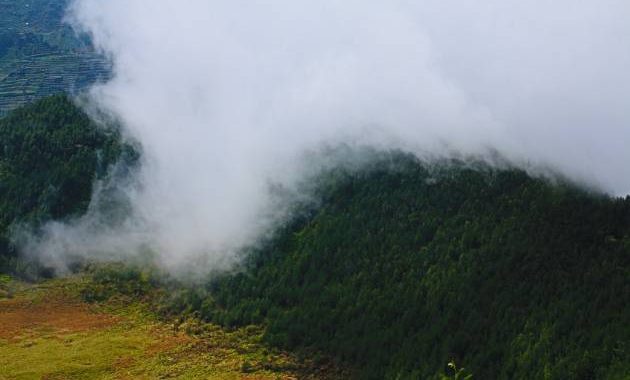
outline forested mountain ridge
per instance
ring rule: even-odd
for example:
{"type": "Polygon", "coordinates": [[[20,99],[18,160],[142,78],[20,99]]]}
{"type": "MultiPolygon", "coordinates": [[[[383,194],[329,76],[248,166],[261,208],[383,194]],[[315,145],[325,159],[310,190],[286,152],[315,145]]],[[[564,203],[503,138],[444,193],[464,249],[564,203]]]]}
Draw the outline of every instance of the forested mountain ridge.
{"type": "Polygon", "coordinates": [[[323,350],[362,369],[360,378],[430,378],[439,376],[448,360],[463,365],[479,379],[628,379],[630,372],[630,198],[618,199],[588,192],[569,184],[532,177],[519,169],[493,169],[484,164],[472,165],[454,161],[428,165],[407,154],[386,154],[370,167],[356,172],[340,170],[330,172],[320,189],[321,203],[281,229],[269,243],[251,253],[240,271],[210,280],[204,290],[191,290],[173,302],[177,313],[190,307],[206,319],[230,326],[264,323],[268,326],[267,341],[286,348],[311,348],[323,350]]]}
{"type": "MultiPolygon", "coordinates": [[[[413,379],[438,378],[450,360],[472,372],[477,379],[628,379],[630,371],[630,198],[616,198],[588,191],[566,182],[534,177],[519,169],[452,160],[427,162],[399,152],[381,152],[360,168],[341,166],[325,172],[315,179],[314,202],[297,207],[294,217],[276,231],[272,237],[243,254],[243,263],[231,273],[213,274],[201,286],[150,276],[146,268],[124,269],[95,276],[95,291],[84,295],[96,299],[112,289],[137,297],[152,285],[165,289],[155,301],[161,313],[182,316],[191,315],[228,326],[264,325],[267,344],[308,352],[323,352],[359,369],[358,379],[413,379]]],[[[0,271],[15,271],[16,254],[9,244],[9,226],[19,223],[38,224],[51,219],[62,219],[86,211],[93,185],[121,155],[135,156],[133,150],[121,143],[117,132],[100,129],[65,96],[55,96],[14,111],[0,121],[0,271]]]]}

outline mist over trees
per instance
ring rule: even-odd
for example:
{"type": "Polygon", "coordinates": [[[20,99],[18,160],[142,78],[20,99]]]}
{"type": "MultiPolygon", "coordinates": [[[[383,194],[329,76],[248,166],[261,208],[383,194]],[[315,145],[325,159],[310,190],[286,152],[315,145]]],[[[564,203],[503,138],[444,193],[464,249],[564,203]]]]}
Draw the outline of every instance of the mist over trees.
{"type": "Polygon", "coordinates": [[[86,211],[91,199],[95,181],[107,175],[109,167],[119,159],[122,151],[130,148],[123,145],[116,130],[107,131],[99,127],[65,95],[56,95],[15,110],[0,120],[0,271],[18,270],[16,246],[11,243],[13,233],[20,229],[34,229],[51,220],[61,220],[80,215],[86,211]]]}
{"type": "MultiPolygon", "coordinates": [[[[628,45],[630,6],[624,1],[576,2],[571,0],[489,1],[479,4],[443,0],[337,1],[282,0],[248,4],[227,0],[188,0],[185,6],[170,0],[154,0],[149,7],[145,0],[76,0],[69,9],[68,18],[77,29],[90,35],[96,48],[112,60],[112,78],[91,88],[90,101],[121,119],[125,132],[143,145],[144,161],[132,205],[136,230],[125,229],[92,237],[90,251],[105,251],[115,235],[125,251],[137,251],[140,245],[157,252],[168,266],[176,268],[200,255],[212,268],[235,259],[234,252],[270,232],[279,219],[265,218],[276,210],[269,184],[293,191],[313,167],[303,157],[328,145],[344,144],[443,157],[477,155],[491,158],[495,152],[523,169],[550,167],[566,176],[612,194],[625,195],[630,188],[625,161],[629,162],[627,100],[630,96],[630,49],[628,45]]],[[[48,248],[63,245],[82,228],[50,238],[48,248]]],[[[81,254],[86,245],[79,245],[73,254],[81,254]]]]}
{"type": "MultiPolygon", "coordinates": [[[[218,329],[259,331],[264,344],[349,370],[358,379],[444,379],[444,372],[479,379],[629,379],[630,375],[630,179],[627,173],[630,84],[630,3],[619,0],[594,2],[497,0],[480,3],[438,0],[237,2],[230,0],[152,0],[92,0],[17,2],[0,0],[5,29],[0,39],[0,114],[0,147],[0,297],[12,297],[4,285],[73,273],[87,280],[75,295],[87,302],[134,300],[168,322],[193,321],[218,329]],[[91,86],[76,99],[60,93],[14,110],[19,105],[60,90],[72,92],[91,86]]],[[[240,372],[252,371],[248,361],[240,372]]]]}

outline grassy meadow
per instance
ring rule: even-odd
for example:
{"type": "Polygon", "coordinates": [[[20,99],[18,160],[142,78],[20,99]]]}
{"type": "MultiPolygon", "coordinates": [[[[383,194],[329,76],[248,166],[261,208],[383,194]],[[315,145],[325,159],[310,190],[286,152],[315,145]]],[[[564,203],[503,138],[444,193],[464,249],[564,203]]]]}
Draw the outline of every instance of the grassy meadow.
{"type": "Polygon", "coordinates": [[[124,297],[114,297],[105,303],[89,304],[82,301],[80,291],[91,281],[86,277],[52,280],[35,285],[16,282],[4,275],[0,281],[0,379],[154,379],[158,378],[187,379],[260,379],[337,378],[326,368],[322,368],[287,353],[265,347],[261,342],[262,331],[261,327],[251,326],[229,331],[214,325],[192,320],[167,321],[158,319],[149,309],[147,304],[124,297]]]}

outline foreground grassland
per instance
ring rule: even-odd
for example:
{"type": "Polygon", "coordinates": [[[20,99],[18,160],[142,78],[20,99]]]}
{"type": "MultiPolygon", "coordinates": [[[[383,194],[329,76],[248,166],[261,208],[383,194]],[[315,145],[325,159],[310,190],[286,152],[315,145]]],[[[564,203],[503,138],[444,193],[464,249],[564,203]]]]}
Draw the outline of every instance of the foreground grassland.
{"type": "Polygon", "coordinates": [[[259,379],[336,378],[326,368],[317,368],[289,354],[266,348],[260,343],[262,329],[252,326],[232,331],[226,331],[214,325],[190,321],[168,322],[160,321],[151,314],[143,304],[115,298],[106,303],[88,304],[82,302],[79,293],[88,280],[79,278],[49,281],[38,285],[19,284],[3,276],[0,283],[0,379],[147,379],[166,378],[189,379],[259,379]]]}

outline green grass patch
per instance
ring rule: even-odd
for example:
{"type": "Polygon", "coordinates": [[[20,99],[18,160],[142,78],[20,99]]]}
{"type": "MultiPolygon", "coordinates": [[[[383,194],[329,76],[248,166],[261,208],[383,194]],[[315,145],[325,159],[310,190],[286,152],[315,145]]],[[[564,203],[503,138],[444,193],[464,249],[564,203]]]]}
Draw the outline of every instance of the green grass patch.
{"type": "Polygon", "coordinates": [[[49,378],[78,379],[115,378],[120,363],[129,362],[135,362],[149,345],[155,343],[157,338],[152,336],[144,329],[136,327],[130,329],[125,324],[111,329],[73,334],[64,334],[41,331],[37,336],[15,343],[4,342],[0,344],[0,365],[4,370],[4,379],[34,379],[49,378]]]}

